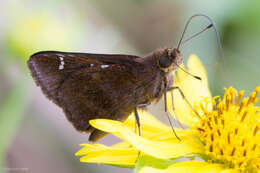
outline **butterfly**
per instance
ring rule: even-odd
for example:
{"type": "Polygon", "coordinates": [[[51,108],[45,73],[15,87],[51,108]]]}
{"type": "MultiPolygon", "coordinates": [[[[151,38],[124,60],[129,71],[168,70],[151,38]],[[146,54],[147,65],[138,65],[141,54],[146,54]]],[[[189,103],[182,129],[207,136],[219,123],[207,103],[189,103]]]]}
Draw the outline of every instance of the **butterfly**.
{"type": "Polygon", "coordinates": [[[179,50],[170,48],[160,49],[149,55],[144,57],[140,57],[131,55],[111,54],[100,54],[78,53],[51,51],[45,51],[36,53],[31,56],[27,63],[36,84],[41,87],[44,94],[57,105],[62,108],[67,118],[78,131],[90,133],[89,141],[95,141],[103,137],[106,133],[92,127],[89,123],[90,119],[105,118],[115,120],[123,121],[134,111],[138,117],[137,108],[148,105],[154,100],[158,101],[170,86],[169,78],[182,62],[182,58],[179,50]]]}
{"type": "MultiPolygon", "coordinates": [[[[27,63],[34,81],[42,90],[46,97],[62,108],[67,118],[78,131],[83,132],[90,133],[89,141],[96,141],[106,135],[106,133],[94,128],[89,124],[89,120],[101,118],[123,121],[133,112],[135,116],[139,131],[139,135],[141,134],[139,117],[137,109],[145,107],[155,101],[159,101],[164,95],[165,108],[165,112],[168,112],[166,95],[167,91],[178,89],[186,102],[191,106],[178,86],[173,86],[173,74],[180,66],[183,62],[182,56],[179,49],[180,45],[191,39],[212,27],[215,29],[218,39],[219,37],[214,23],[208,16],[201,14],[195,14],[189,18],[177,47],[178,48],[169,48],[159,49],[146,56],[141,57],[132,55],[116,54],[97,54],[69,52],[49,51],[44,51],[33,54],[29,59],[27,63]],[[206,28],[183,41],[184,34],[190,21],[195,17],[204,17],[211,22],[206,28]]],[[[202,80],[198,77],[184,71],[197,79],[202,80]]]]}

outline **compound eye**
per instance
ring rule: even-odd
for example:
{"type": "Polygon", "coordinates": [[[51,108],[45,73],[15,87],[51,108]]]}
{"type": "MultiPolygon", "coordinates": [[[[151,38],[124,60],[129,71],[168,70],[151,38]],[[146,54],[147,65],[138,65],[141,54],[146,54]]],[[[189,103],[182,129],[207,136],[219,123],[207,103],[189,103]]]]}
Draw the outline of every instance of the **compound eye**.
{"type": "Polygon", "coordinates": [[[172,61],[170,57],[166,56],[161,56],[159,60],[159,66],[162,68],[168,68],[172,63],[172,61]]]}

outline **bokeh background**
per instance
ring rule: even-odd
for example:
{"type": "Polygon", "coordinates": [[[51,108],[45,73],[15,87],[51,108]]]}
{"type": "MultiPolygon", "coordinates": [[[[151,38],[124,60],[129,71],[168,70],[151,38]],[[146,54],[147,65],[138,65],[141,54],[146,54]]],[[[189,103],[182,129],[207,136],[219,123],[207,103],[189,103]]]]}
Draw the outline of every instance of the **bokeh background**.
{"type": "MultiPolygon", "coordinates": [[[[80,148],[78,144],[87,142],[88,136],[77,132],[65,118],[61,109],[46,99],[40,90],[34,83],[26,66],[26,62],[31,54],[43,50],[76,51],[94,53],[122,53],[143,56],[158,48],[176,46],[188,17],[196,13],[203,13],[213,18],[219,30],[225,54],[225,62],[221,60],[217,45],[215,34],[211,29],[184,45],[181,49],[185,62],[191,53],[198,54],[206,68],[209,75],[210,89],[214,95],[223,94],[223,88],[231,85],[239,89],[245,89],[246,93],[253,90],[256,85],[260,85],[260,0],[245,1],[241,0],[196,1],[166,0],[162,1],[156,0],[84,0],[47,0],[43,1],[27,0],[1,0],[0,5],[0,148],[0,172],[31,172],[35,173],[58,172],[68,173],[75,172],[131,172],[131,170],[103,165],[81,163],[73,154],[80,148]],[[225,67],[223,71],[223,63],[225,67]]],[[[186,37],[202,29],[209,24],[207,20],[198,17],[190,25],[186,37]]],[[[162,105],[149,107],[152,112],[163,119],[162,105]]],[[[116,139],[109,135],[100,141],[106,144],[112,144],[116,139]]]]}

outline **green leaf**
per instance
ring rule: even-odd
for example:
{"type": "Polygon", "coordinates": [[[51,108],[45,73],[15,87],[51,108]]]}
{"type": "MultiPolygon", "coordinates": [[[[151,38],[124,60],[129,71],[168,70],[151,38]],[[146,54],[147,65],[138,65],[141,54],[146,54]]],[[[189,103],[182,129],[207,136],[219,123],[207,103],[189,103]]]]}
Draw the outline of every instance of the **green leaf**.
{"type": "Polygon", "coordinates": [[[136,164],[136,166],[134,172],[137,173],[144,167],[151,167],[159,169],[165,169],[171,165],[176,162],[174,158],[174,160],[172,159],[164,159],[166,160],[156,158],[148,155],[140,155],[140,156],[136,164]]]}
{"type": "Polygon", "coordinates": [[[108,165],[121,168],[132,168],[130,169],[136,168],[132,165],[124,165],[110,164],[105,164],[108,165]]]}

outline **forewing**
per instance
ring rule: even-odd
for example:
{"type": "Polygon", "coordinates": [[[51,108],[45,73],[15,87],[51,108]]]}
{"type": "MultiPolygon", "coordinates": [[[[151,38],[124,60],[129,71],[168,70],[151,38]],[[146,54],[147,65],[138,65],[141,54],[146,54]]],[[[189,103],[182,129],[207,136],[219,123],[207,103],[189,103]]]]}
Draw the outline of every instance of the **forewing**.
{"type": "Polygon", "coordinates": [[[113,55],[93,54],[75,53],[53,52],[41,52],[31,56],[28,65],[31,71],[32,75],[36,82],[42,89],[45,95],[63,109],[68,119],[74,126],[77,130],[84,131],[90,131],[89,120],[97,118],[124,119],[131,110],[135,102],[133,93],[140,84],[138,79],[139,69],[142,69],[141,64],[137,63],[134,59],[139,57],[128,55],[113,55]],[[114,110],[116,106],[118,110],[114,110]]]}

